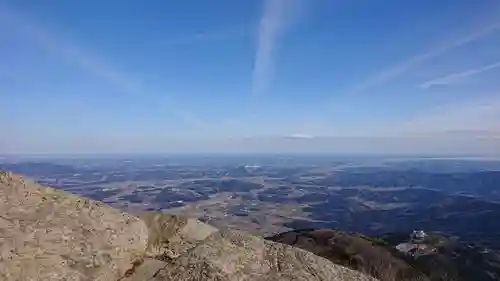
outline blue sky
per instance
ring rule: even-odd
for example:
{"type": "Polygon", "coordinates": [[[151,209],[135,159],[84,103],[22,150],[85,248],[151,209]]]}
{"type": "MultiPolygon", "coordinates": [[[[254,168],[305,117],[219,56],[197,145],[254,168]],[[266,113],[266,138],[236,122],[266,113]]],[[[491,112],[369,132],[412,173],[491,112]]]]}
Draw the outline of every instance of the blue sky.
{"type": "Polygon", "coordinates": [[[236,151],[333,152],[500,154],[500,2],[493,0],[424,0],[414,1],[322,0],[208,1],[196,0],[150,1],[39,1],[18,0],[0,2],[0,109],[0,153],[62,153],[236,151]]]}

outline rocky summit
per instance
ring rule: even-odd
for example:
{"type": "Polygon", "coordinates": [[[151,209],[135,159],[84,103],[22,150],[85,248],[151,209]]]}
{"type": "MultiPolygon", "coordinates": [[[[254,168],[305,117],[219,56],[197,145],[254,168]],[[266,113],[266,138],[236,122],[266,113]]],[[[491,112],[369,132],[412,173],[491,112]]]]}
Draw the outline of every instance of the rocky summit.
{"type": "Polygon", "coordinates": [[[80,197],[55,189],[42,187],[17,175],[2,172],[0,176],[0,280],[116,280],[126,272],[132,264],[141,258],[147,243],[148,230],[144,222],[135,217],[120,212],[99,202],[80,197]]]}
{"type": "Polygon", "coordinates": [[[163,213],[143,213],[136,216],[124,213],[100,202],[81,197],[56,189],[45,187],[8,172],[0,172],[0,280],[12,281],[35,280],[96,280],[103,281],[120,280],[124,281],[165,280],[217,280],[221,281],[238,280],[299,280],[358,281],[377,280],[363,274],[334,263],[307,251],[287,245],[271,241],[242,232],[228,229],[217,229],[192,218],[168,215],[163,213]]]}

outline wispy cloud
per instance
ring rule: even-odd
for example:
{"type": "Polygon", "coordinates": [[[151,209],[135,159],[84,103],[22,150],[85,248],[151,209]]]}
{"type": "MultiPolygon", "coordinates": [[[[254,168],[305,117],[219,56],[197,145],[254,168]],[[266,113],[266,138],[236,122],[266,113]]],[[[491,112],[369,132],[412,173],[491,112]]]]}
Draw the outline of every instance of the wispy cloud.
{"type": "MultiPolygon", "coordinates": [[[[17,12],[4,6],[0,6],[0,24],[7,25],[10,29],[20,33],[58,57],[71,63],[75,66],[103,80],[119,89],[125,93],[138,96],[143,95],[146,91],[139,81],[122,73],[110,64],[106,62],[102,59],[90,53],[79,46],[70,43],[62,39],[49,29],[43,27],[38,23],[33,22],[29,19],[22,16],[17,12]]],[[[200,126],[204,122],[195,116],[187,109],[182,109],[170,96],[162,95],[162,99],[168,103],[166,106],[168,111],[174,115],[182,119],[187,125],[200,126]]]]}
{"type": "Polygon", "coordinates": [[[446,53],[452,50],[473,42],[500,30],[500,22],[496,22],[490,25],[485,26],[465,36],[444,42],[426,52],[414,56],[387,69],[381,71],[374,76],[362,82],[348,92],[351,94],[356,94],[364,92],[369,89],[384,83],[398,76],[420,64],[431,59],[446,53]]]}
{"type": "Polygon", "coordinates": [[[313,139],[314,137],[313,135],[303,134],[291,134],[293,135],[285,136],[285,138],[292,139],[313,139]]]}
{"type": "Polygon", "coordinates": [[[70,61],[76,66],[115,85],[122,89],[133,91],[137,90],[137,86],[129,77],[125,77],[110,66],[101,60],[78,47],[62,40],[50,31],[33,22],[28,19],[23,17],[15,11],[2,7],[0,10],[0,22],[4,22],[10,28],[21,33],[26,36],[34,42],[63,59],[70,61]]]}
{"type": "Polygon", "coordinates": [[[281,0],[265,0],[264,9],[259,26],[257,42],[257,48],[254,61],[252,88],[252,95],[258,95],[262,94],[266,91],[272,75],[273,61],[273,53],[282,35],[286,29],[293,21],[292,11],[293,1],[281,0]]]}
{"type": "Polygon", "coordinates": [[[418,86],[425,89],[429,88],[433,86],[442,85],[446,85],[451,84],[461,79],[480,74],[500,67],[500,62],[495,62],[495,63],[482,67],[468,70],[461,72],[449,74],[443,77],[436,78],[425,82],[418,86]]]}

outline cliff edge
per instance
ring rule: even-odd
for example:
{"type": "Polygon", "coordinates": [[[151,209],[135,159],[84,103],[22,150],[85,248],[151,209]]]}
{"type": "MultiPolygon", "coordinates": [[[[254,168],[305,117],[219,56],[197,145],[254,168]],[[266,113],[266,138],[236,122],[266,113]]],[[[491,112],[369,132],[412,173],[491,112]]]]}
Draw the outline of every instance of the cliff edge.
{"type": "Polygon", "coordinates": [[[76,280],[122,281],[211,280],[225,281],[240,280],[284,280],[373,281],[374,279],[303,250],[250,235],[243,232],[226,229],[217,229],[192,218],[173,216],[162,213],[143,213],[137,217],[121,212],[102,203],[81,197],[56,189],[45,187],[8,172],[0,172],[0,280],[76,280]]]}

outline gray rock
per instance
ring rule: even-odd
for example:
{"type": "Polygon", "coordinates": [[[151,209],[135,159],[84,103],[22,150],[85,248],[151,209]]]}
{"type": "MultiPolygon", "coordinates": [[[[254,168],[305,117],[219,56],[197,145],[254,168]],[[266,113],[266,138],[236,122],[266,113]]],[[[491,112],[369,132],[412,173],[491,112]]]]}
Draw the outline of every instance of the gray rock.
{"type": "Polygon", "coordinates": [[[197,219],[180,216],[175,216],[160,212],[144,212],[138,216],[144,220],[149,230],[149,238],[148,242],[147,255],[158,259],[167,260],[176,258],[195,246],[213,233],[219,231],[214,227],[201,222],[197,219]]]}
{"type": "Polygon", "coordinates": [[[164,268],[160,270],[152,280],[158,281],[177,280],[185,280],[189,281],[202,280],[227,281],[239,280],[254,281],[300,280],[309,281],[345,281],[349,280],[356,281],[370,281],[375,279],[333,263],[325,259],[303,250],[286,245],[268,241],[242,232],[229,230],[222,230],[211,235],[201,243],[170,263],[164,268]]]}
{"type": "Polygon", "coordinates": [[[0,172],[0,280],[117,280],[131,267],[134,261],[141,258],[145,251],[147,242],[147,227],[141,220],[100,203],[59,190],[40,186],[10,173],[0,172]]]}
{"type": "Polygon", "coordinates": [[[120,281],[142,281],[153,280],[158,273],[160,269],[164,268],[167,264],[167,263],[159,260],[146,258],[135,268],[133,268],[127,273],[123,277],[120,281]]]}

